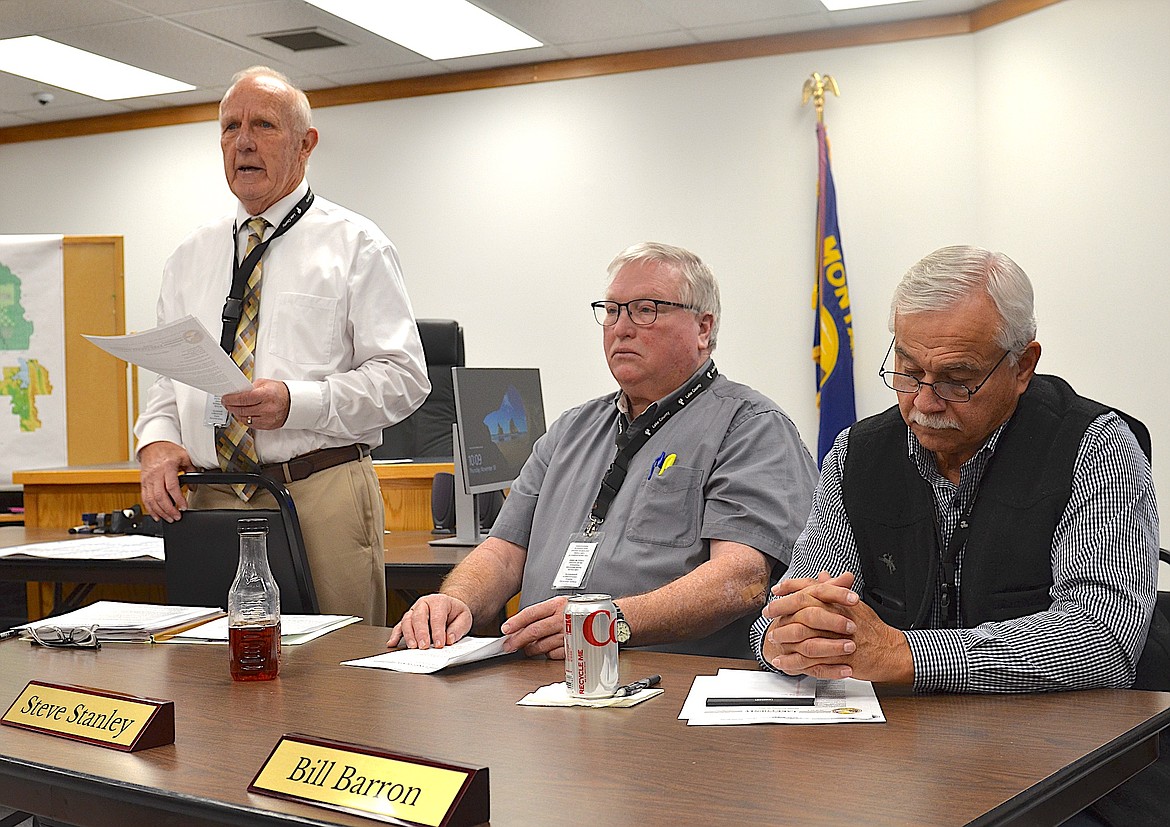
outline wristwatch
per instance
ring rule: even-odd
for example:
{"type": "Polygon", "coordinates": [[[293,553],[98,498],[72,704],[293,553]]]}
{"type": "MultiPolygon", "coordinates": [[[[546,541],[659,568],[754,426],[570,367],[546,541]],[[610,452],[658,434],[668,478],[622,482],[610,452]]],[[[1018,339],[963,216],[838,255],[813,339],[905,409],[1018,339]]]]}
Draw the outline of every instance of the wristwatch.
{"type": "Polygon", "coordinates": [[[621,608],[615,602],[616,616],[614,623],[614,639],[620,647],[625,645],[631,639],[631,628],[623,613],[621,608]]]}

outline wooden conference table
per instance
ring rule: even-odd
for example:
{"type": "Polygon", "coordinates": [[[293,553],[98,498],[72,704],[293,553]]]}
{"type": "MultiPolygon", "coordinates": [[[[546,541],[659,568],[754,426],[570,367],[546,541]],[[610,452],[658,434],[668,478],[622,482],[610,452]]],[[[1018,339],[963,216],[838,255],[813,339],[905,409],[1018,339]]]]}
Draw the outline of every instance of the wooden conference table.
{"type": "MultiPolygon", "coordinates": [[[[25,526],[65,528],[78,524],[83,512],[109,512],[140,503],[139,468],[136,461],[101,465],[14,471],[13,481],[23,486],[25,526]]],[[[385,529],[390,530],[429,530],[433,524],[431,513],[431,488],[434,475],[439,472],[453,472],[451,462],[375,463],[385,511],[385,529]]]]}
{"type": "Polygon", "coordinates": [[[73,684],[175,701],[176,743],[134,753],[123,753],[11,727],[0,727],[0,804],[86,827],[133,824],[234,825],[370,825],[369,819],[248,793],[246,787],[282,734],[292,732],[489,768],[492,825],[666,824],[922,825],[1055,824],[1154,759],[1156,732],[1170,722],[1170,694],[1109,690],[1015,696],[923,696],[878,692],[888,723],[812,726],[689,727],[676,718],[694,677],[724,667],[753,668],[750,662],[633,651],[621,654],[621,682],[661,673],[666,694],[630,709],[529,708],[514,705],[529,690],[563,679],[563,664],[512,656],[422,676],[339,666],[342,660],[383,652],[387,629],[353,625],[301,646],[283,648],[280,677],[273,683],[232,684],[223,647],[180,645],[105,645],[100,651],[44,649],[14,639],[0,642],[0,701],[10,705],[30,679],[73,684]]]}
{"type": "MultiPolygon", "coordinates": [[[[16,557],[0,557],[0,581],[46,582],[54,584],[51,610],[76,608],[86,602],[94,584],[141,584],[160,587],[166,584],[164,562],[150,558],[122,560],[87,560],[20,556],[16,557]],[[73,584],[72,590],[66,594],[64,584],[73,584]]],[[[437,590],[442,579],[471,549],[466,547],[435,547],[427,544],[434,537],[427,531],[397,531],[385,534],[387,591],[393,593],[408,607],[419,595],[437,590]]],[[[0,547],[4,548],[31,543],[47,542],[79,537],[58,529],[0,526],[0,547]]],[[[157,599],[165,602],[165,596],[160,594],[157,599]]]]}

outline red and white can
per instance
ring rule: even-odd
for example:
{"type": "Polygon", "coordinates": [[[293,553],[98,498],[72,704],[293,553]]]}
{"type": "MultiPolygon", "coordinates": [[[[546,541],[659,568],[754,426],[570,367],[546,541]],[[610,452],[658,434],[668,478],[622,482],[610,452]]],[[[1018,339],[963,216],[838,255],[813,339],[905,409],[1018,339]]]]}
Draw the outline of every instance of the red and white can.
{"type": "Polygon", "coordinates": [[[570,596],[564,610],[566,687],[570,696],[585,698],[604,698],[612,696],[618,685],[618,645],[614,635],[614,624],[616,617],[616,607],[611,596],[603,594],[570,596]]]}

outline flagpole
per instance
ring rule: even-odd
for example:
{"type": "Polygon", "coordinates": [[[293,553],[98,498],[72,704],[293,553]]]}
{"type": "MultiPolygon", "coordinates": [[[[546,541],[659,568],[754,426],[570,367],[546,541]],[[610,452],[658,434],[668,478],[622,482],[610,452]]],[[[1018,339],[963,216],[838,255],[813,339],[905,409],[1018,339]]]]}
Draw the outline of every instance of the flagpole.
{"type": "Polygon", "coordinates": [[[833,77],[814,72],[803,85],[803,105],[813,102],[817,116],[818,167],[815,266],[816,275],[812,298],[814,317],[811,355],[815,366],[816,403],[819,413],[817,461],[820,466],[838,435],[857,420],[853,376],[853,344],[852,311],[846,279],[844,253],[837,216],[835,187],[832,174],[828,140],[823,119],[824,102],[827,91],[839,96],[839,86],[833,77]]]}

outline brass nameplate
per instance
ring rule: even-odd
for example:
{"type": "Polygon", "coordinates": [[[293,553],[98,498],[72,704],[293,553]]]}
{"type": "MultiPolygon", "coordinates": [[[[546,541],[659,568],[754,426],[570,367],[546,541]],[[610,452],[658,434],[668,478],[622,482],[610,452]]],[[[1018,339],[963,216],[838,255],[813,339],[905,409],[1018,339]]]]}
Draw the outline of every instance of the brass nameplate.
{"type": "Polygon", "coordinates": [[[252,792],[305,802],[391,823],[432,827],[459,827],[484,823],[490,819],[488,769],[443,762],[297,734],[285,734],[278,743],[248,789],[252,792]]]}
{"type": "Polygon", "coordinates": [[[86,687],[52,684],[34,680],[30,682],[3,716],[0,723],[125,751],[145,749],[174,742],[174,707],[172,701],[138,697],[86,687]]]}

